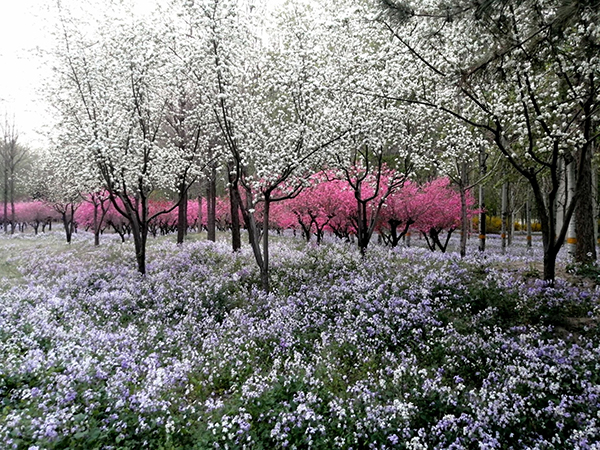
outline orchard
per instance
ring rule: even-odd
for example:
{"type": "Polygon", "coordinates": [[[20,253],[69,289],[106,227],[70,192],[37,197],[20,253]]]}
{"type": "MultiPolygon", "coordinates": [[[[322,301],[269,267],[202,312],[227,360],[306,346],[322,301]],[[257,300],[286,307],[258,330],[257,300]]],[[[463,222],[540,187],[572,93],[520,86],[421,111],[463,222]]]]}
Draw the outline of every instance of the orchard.
{"type": "MultiPolygon", "coordinates": [[[[287,230],[301,234],[308,243],[313,237],[319,244],[327,234],[346,240],[354,238],[357,228],[358,213],[354,195],[348,184],[340,180],[328,180],[325,174],[319,173],[311,177],[311,185],[302,190],[298,196],[279,203],[272,211],[268,229],[281,233],[287,230]]],[[[433,251],[437,248],[446,252],[446,245],[440,245],[439,234],[446,234],[446,243],[454,231],[460,227],[460,213],[461,207],[459,195],[449,184],[449,179],[438,179],[420,186],[411,183],[387,197],[381,212],[375,222],[378,233],[393,247],[398,245],[398,228],[401,224],[405,234],[411,229],[425,238],[433,251]]],[[[131,236],[131,227],[108,200],[108,195],[102,205],[98,206],[93,200],[99,196],[88,195],[83,197],[81,202],[74,210],[73,221],[77,228],[100,234],[117,232],[124,243],[126,236],[131,236]]],[[[16,202],[14,218],[9,218],[22,233],[30,229],[35,233],[44,232],[55,221],[60,220],[60,212],[43,201],[16,202]]],[[[178,229],[179,219],[176,210],[171,208],[171,202],[161,200],[148,202],[149,214],[155,216],[149,223],[149,230],[153,237],[175,233],[178,229]],[[169,213],[157,215],[156,212],[170,209],[169,213]]],[[[208,227],[207,204],[188,199],[185,229],[191,232],[201,232],[208,227]]],[[[216,198],[215,225],[220,232],[231,232],[231,214],[228,206],[230,202],[228,198],[216,198]]],[[[469,219],[475,214],[473,197],[468,197],[469,219]]],[[[374,214],[373,208],[379,198],[374,198],[370,205],[369,216],[374,214]]],[[[261,223],[263,218],[263,212],[259,207],[255,213],[261,223]]]]}
{"type": "Polygon", "coordinates": [[[600,449],[600,270],[597,265],[598,173],[595,149],[599,143],[600,9],[597,0],[312,0],[160,0],[145,3],[62,0],[45,6],[51,49],[42,56],[51,73],[42,90],[51,109],[45,149],[25,147],[8,115],[0,127],[0,227],[0,447],[14,450],[69,449],[600,449]]]}

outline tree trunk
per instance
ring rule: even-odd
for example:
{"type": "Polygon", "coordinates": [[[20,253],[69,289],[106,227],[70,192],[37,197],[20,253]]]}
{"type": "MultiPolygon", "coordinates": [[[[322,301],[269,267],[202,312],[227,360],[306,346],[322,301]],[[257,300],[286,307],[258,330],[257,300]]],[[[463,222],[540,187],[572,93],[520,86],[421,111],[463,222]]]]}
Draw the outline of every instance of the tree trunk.
{"type": "Polygon", "coordinates": [[[125,231],[123,227],[119,225],[117,225],[111,222],[111,225],[116,233],[118,234],[121,240],[121,243],[125,243],[125,231]]]}
{"type": "Polygon", "coordinates": [[[14,193],[15,187],[14,178],[14,174],[11,173],[10,186],[10,194],[11,216],[11,234],[14,234],[16,225],[15,216],[15,204],[14,197],[15,197],[14,193]]]}
{"type": "MultiPolygon", "coordinates": [[[[360,187],[355,193],[357,201],[358,210],[357,233],[358,245],[361,255],[365,256],[372,234],[372,227],[369,226],[368,222],[367,205],[367,201],[360,199],[360,187]]],[[[375,220],[372,217],[371,220],[375,220]]]]}
{"type": "Polygon", "coordinates": [[[400,239],[398,236],[397,229],[400,224],[400,222],[396,220],[390,219],[388,223],[390,227],[390,244],[392,248],[396,247],[397,246],[400,239]]]}
{"type": "Polygon", "coordinates": [[[313,219],[315,227],[316,233],[316,239],[317,245],[321,244],[323,240],[325,232],[325,227],[326,227],[329,220],[328,220],[320,226],[319,226],[317,221],[315,220],[317,219],[313,219]]]}
{"type": "MultiPolygon", "coordinates": [[[[258,267],[260,271],[262,288],[267,292],[269,288],[268,277],[268,267],[265,267],[262,250],[260,244],[260,233],[257,226],[254,213],[250,211],[254,209],[254,205],[252,201],[252,194],[245,188],[246,201],[245,205],[240,208],[245,222],[248,233],[248,239],[251,247],[258,267]]],[[[235,195],[238,196],[238,205],[244,205],[241,199],[241,195],[239,189],[235,189],[235,195]]],[[[268,210],[266,214],[268,217],[268,210]]],[[[267,211],[269,208],[267,205],[267,211]]]]}
{"type": "Polygon", "coordinates": [[[506,254],[507,238],[507,233],[508,211],[508,185],[505,181],[502,186],[502,193],[501,230],[501,242],[502,254],[506,254]]]}
{"type": "Polygon", "coordinates": [[[468,218],[467,211],[466,194],[465,189],[461,187],[460,191],[461,207],[461,228],[460,251],[460,255],[463,259],[466,255],[466,249],[468,229],[468,218]]]}
{"type": "MultiPolygon", "coordinates": [[[[593,212],[594,234],[594,242],[598,244],[598,222],[597,224],[598,218],[598,181],[596,173],[595,167],[592,167],[592,186],[593,208],[593,212]]],[[[590,150],[592,150],[595,148],[591,145],[590,150]]]]}
{"type": "Polygon", "coordinates": [[[406,243],[408,239],[408,247],[410,243],[410,233],[408,232],[409,228],[415,221],[408,219],[402,231],[398,234],[398,228],[401,224],[401,222],[396,220],[390,219],[388,223],[390,227],[390,232],[391,236],[390,241],[391,247],[393,248],[397,247],[401,239],[409,237],[405,241],[406,243]]]}
{"type": "Polygon", "coordinates": [[[512,246],[513,242],[515,223],[515,202],[514,187],[512,190],[509,184],[508,200],[509,198],[508,205],[508,210],[507,243],[508,247],[512,246]]]}
{"type": "Polygon", "coordinates": [[[546,249],[545,247],[543,262],[544,280],[548,281],[552,284],[554,282],[556,270],[556,259],[558,251],[559,246],[558,248],[546,249]]]}
{"type": "Polygon", "coordinates": [[[463,259],[466,255],[466,248],[468,231],[468,216],[467,211],[466,188],[468,185],[468,171],[466,162],[461,162],[460,184],[459,189],[460,193],[461,209],[461,228],[460,251],[460,255],[463,259]]]}
{"type": "Polygon", "coordinates": [[[595,229],[594,206],[594,201],[592,179],[592,149],[590,148],[584,154],[584,158],[579,158],[579,163],[577,176],[583,178],[579,185],[580,191],[577,204],[575,211],[575,225],[577,238],[574,256],[577,263],[588,264],[596,261],[595,229]]]}
{"type": "Polygon", "coordinates": [[[134,233],[134,242],[136,253],[136,259],[138,267],[138,272],[143,275],[147,274],[146,273],[146,250],[147,234],[148,232],[147,227],[141,227],[144,229],[138,231],[134,233]]]}
{"type": "Polygon", "coordinates": [[[484,187],[481,183],[479,186],[479,206],[480,210],[479,217],[479,251],[484,253],[486,244],[486,222],[485,199],[484,187]]]}
{"type": "Polygon", "coordinates": [[[146,273],[146,247],[148,231],[148,227],[143,224],[137,217],[137,214],[132,214],[132,220],[130,221],[131,229],[134,241],[134,245],[136,254],[136,260],[138,268],[138,272],[144,276],[146,273]]]}
{"type": "Polygon", "coordinates": [[[198,195],[197,199],[198,205],[197,226],[197,230],[199,234],[202,232],[203,227],[203,223],[202,204],[203,203],[202,199],[202,195],[203,185],[201,180],[198,180],[198,195]]]}
{"type": "Polygon", "coordinates": [[[241,249],[241,240],[240,225],[239,210],[240,206],[238,200],[238,196],[234,194],[237,189],[235,182],[235,174],[231,172],[234,170],[231,163],[228,166],[229,194],[230,200],[231,228],[232,236],[232,249],[235,253],[241,249]]]}
{"type": "Polygon", "coordinates": [[[187,230],[187,214],[188,200],[187,187],[185,182],[181,182],[179,189],[180,201],[178,207],[177,237],[177,244],[182,244],[185,238],[187,230]]]}
{"type": "MultiPolygon", "coordinates": [[[[480,181],[479,188],[479,207],[480,211],[479,216],[479,251],[484,253],[486,242],[486,222],[485,199],[485,193],[483,184],[480,181]]],[[[483,147],[480,150],[479,158],[480,170],[480,175],[481,179],[486,176],[487,170],[487,164],[486,166],[487,155],[483,147]]]]}
{"type": "Polygon", "coordinates": [[[436,231],[429,230],[429,232],[428,233],[421,231],[422,236],[424,237],[427,245],[429,249],[433,252],[435,252],[436,246],[436,241],[433,239],[430,240],[430,236],[436,231]]]}
{"type": "Polygon", "coordinates": [[[365,256],[368,243],[366,236],[366,230],[367,226],[366,221],[366,204],[363,203],[360,198],[360,187],[355,191],[355,195],[357,202],[357,235],[358,245],[361,255],[365,256]]]}
{"type": "Polygon", "coordinates": [[[263,237],[263,243],[262,247],[263,255],[263,264],[261,268],[261,282],[262,288],[265,292],[269,292],[270,288],[269,273],[269,226],[270,204],[270,198],[267,193],[264,200],[263,223],[263,231],[262,229],[263,237]]]}
{"type": "Polygon", "coordinates": [[[213,167],[210,172],[207,185],[207,239],[210,241],[216,241],[216,169],[213,167]]]}
{"type": "MultiPolygon", "coordinates": [[[[254,255],[256,262],[261,274],[261,281],[263,289],[268,292],[269,287],[268,278],[268,266],[265,266],[262,252],[260,244],[260,233],[257,226],[254,214],[251,210],[253,210],[255,205],[252,200],[252,193],[246,188],[244,187],[246,199],[245,204],[242,200],[237,182],[235,185],[234,194],[237,198],[237,202],[240,208],[248,233],[248,239],[254,255]]],[[[269,207],[267,206],[266,219],[268,225],[268,211],[269,207]]],[[[268,237],[266,242],[268,243],[268,237]]]]}
{"type": "Polygon", "coordinates": [[[71,219],[70,223],[71,235],[74,233],[77,233],[77,226],[74,216],[75,209],[73,204],[71,204],[71,219]]]}
{"type": "MultiPolygon", "coordinates": [[[[576,216],[579,203],[576,208],[574,216],[569,221],[567,227],[566,245],[568,254],[574,257],[576,251],[578,239],[578,231],[576,228],[576,216]]],[[[573,161],[566,165],[566,177],[567,181],[566,188],[566,204],[568,205],[575,200],[575,187],[577,174],[576,173],[575,162],[573,161]]]]}
{"type": "Polygon", "coordinates": [[[100,224],[98,218],[98,207],[99,205],[95,202],[93,203],[94,209],[94,220],[93,224],[94,230],[94,244],[95,246],[99,246],[100,242],[100,224]]]}
{"type": "Polygon", "coordinates": [[[527,236],[527,247],[528,249],[532,249],[532,229],[531,208],[530,195],[529,190],[527,194],[526,209],[526,214],[527,236]]]}
{"type": "Polygon", "coordinates": [[[66,236],[66,241],[70,244],[72,240],[72,236],[73,228],[71,223],[73,219],[73,206],[71,209],[71,213],[69,216],[69,205],[67,205],[61,215],[66,236]]]}
{"type": "Polygon", "coordinates": [[[311,232],[312,222],[308,224],[305,224],[301,219],[301,217],[298,217],[298,222],[302,230],[302,234],[307,243],[309,243],[311,239],[312,234],[311,232]]]}
{"type": "Polygon", "coordinates": [[[562,228],[557,235],[557,203],[556,198],[559,191],[559,187],[556,174],[559,169],[555,169],[553,186],[546,198],[537,179],[532,177],[530,180],[539,217],[541,226],[544,258],[544,272],[543,276],[546,281],[553,283],[555,278],[556,260],[556,256],[562,244],[560,239],[564,239],[563,230],[566,234],[566,228],[562,228]]]}
{"type": "Polygon", "coordinates": [[[138,272],[144,276],[146,273],[146,248],[149,229],[149,223],[148,200],[141,192],[140,197],[132,200],[131,198],[122,194],[118,194],[124,209],[119,210],[115,199],[111,197],[112,204],[124,217],[128,219],[129,223],[123,226],[129,234],[133,236],[138,272]]]}

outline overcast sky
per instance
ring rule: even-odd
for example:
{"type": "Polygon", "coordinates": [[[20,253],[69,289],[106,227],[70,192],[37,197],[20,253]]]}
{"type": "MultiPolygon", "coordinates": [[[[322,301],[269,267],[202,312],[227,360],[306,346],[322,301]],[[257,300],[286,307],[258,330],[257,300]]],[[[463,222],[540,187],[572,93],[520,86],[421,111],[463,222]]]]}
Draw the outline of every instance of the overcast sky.
{"type": "MultiPolygon", "coordinates": [[[[44,79],[51,75],[50,68],[43,64],[40,52],[49,48],[48,28],[51,22],[48,12],[50,5],[55,5],[56,0],[0,0],[0,119],[3,123],[6,115],[14,121],[19,131],[19,142],[34,147],[45,147],[44,127],[51,123],[41,90],[44,79]]],[[[145,8],[150,3],[163,0],[134,0],[145,8]]],[[[284,0],[265,0],[272,7],[280,3],[284,0]]],[[[64,3],[70,0],[60,0],[64,3]]]]}
{"type": "Polygon", "coordinates": [[[39,95],[42,77],[42,68],[37,49],[43,47],[48,40],[44,32],[44,10],[45,0],[0,0],[0,113],[2,122],[7,113],[11,122],[13,117],[19,131],[21,143],[37,146],[41,145],[44,141],[43,137],[38,134],[45,122],[44,118],[45,110],[42,105],[39,95]]]}
{"type": "MultiPolygon", "coordinates": [[[[4,123],[5,117],[14,122],[19,130],[19,142],[32,147],[43,147],[47,145],[46,129],[52,122],[42,91],[44,81],[51,76],[51,68],[44,62],[43,53],[51,48],[51,40],[50,33],[53,21],[50,16],[55,10],[56,0],[0,0],[0,120],[4,123]]],[[[132,0],[144,6],[160,0],[132,0]]],[[[61,0],[63,4],[79,0],[61,0]]]]}

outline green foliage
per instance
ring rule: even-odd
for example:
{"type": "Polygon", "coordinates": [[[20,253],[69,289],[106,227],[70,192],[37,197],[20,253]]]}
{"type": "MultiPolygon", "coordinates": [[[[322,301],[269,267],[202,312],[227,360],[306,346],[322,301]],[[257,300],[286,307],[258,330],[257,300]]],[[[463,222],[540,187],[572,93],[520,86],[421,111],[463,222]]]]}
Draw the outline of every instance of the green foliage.
{"type": "Polygon", "coordinates": [[[568,273],[576,275],[580,277],[587,278],[593,280],[597,285],[600,284],[600,266],[596,262],[584,264],[580,263],[572,263],[567,265],[566,269],[568,273]]]}

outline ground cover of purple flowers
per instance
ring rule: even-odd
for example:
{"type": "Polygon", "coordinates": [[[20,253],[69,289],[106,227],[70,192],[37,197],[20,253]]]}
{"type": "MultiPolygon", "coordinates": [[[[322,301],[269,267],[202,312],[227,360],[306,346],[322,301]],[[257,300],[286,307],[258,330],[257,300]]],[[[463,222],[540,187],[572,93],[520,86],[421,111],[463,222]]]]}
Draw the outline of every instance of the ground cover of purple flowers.
{"type": "MultiPolygon", "coordinates": [[[[389,249],[373,245],[364,259],[348,244],[328,242],[318,247],[283,239],[273,245],[273,292],[260,292],[258,274],[248,250],[233,255],[227,243],[192,242],[179,246],[163,240],[151,244],[147,277],[141,277],[135,271],[132,247],[107,240],[97,249],[86,236],[78,238],[66,252],[41,252],[38,246],[21,251],[18,259],[25,282],[4,289],[0,296],[0,439],[6,449],[243,449],[308,448],[447,449],[600,448],[600,293],[593,282],[577,284],[559,280],[552,288],[536,278],[531,256],[514,252],[502,257],[493,250],[484,257],[473,251],[463,261],[455,254],[434,254],[422,248],[389,249]]],[[[55,236],[35,238],[50,243],[55,236]]]]}

